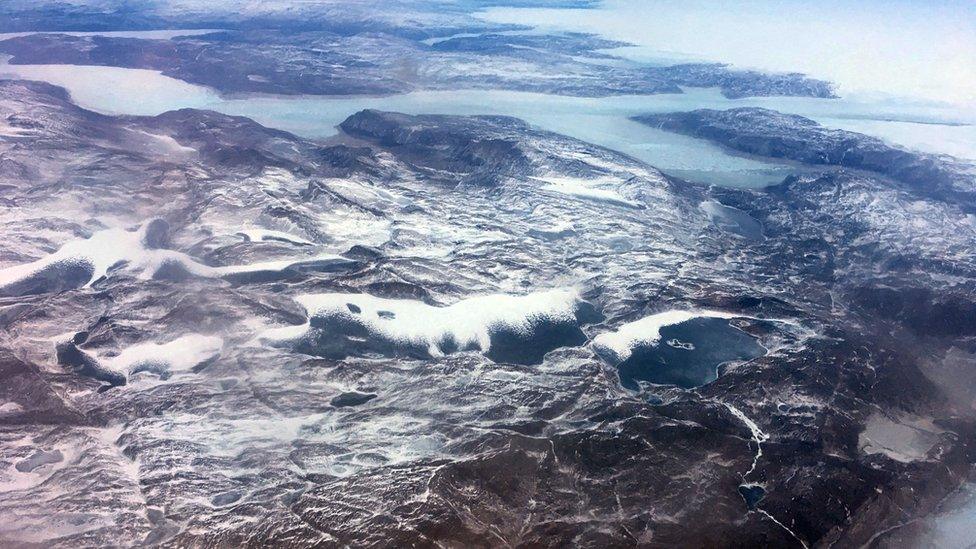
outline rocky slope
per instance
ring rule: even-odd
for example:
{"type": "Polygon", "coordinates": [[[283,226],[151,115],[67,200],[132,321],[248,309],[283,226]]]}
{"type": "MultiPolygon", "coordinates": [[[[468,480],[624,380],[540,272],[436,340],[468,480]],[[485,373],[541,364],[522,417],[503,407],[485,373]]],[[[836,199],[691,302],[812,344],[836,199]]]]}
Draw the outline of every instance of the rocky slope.
{"type": "Polygon", "coordinates": [[[109,117],[79,109],[58,87],[4,80],[0,84],[0,231],[0,438],[0,538],[4,543],[70,547],[111,545],[480,546],[862,545],[927,512],[962,481],[973,459],[972,394],[952,392],[951,367],[972,351],[976,228],[963,208],[944,197],[925,197],[864,172],[843,172],[791,180],[763,192],[711,189],[675,180],[628,157],[503,117],[412,116],[367,110],[345,120],[340,138],[317,143],[226,115],[188,109],[152,117],[109,117]],[[677,385],[648,383],[639,375],[623,386],[617,366],[642,373],[680,355],[712,377],[677,385]],[[742,354],[704,347],[715,331],[750,349],[742,354]],[[908,428],[917,438],[889,438],[908,428]]]}
{"type": "Polygon", "coordinates": [[[902,149],[888,144],[879,139],[854,132],[827,128],[807,118],[761,108],[738,108],[726,110],[704,109],[681,113],[652,114],[633,117],[636,121],[652,126],[713,141],[735,150],[754,155],[793,160],[808,164],[835,166],[865,170],[885,175],[906,184],[917,193],[958,203],[971,212],[976,206],[976,172],[973,167],[942,157],[902,149]]]}

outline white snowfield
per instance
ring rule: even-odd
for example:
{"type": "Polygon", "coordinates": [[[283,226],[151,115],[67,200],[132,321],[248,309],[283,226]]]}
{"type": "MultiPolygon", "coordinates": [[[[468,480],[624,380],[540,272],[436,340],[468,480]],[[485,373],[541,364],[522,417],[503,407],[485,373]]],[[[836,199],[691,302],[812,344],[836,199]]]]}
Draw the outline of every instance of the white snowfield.
{"type": "Polygon", "coordinates": [[[89,265],[92,269],[92,275],[88,284],[105,275],[112,266],[128,260],[136,267],[146,267],[151,255],[146,253],[143,243],[144,233],[148,224],[133,233],[120,228],[110,229],[97,232],[87,239],[81,239],[68,242],[54,253],[30,263],[10,267],[0,270],[0,288],[24,279],[48,267],[52,267],[58,264],[73,265],[89,265]]]}
{"type": "MultiPolygon", "coordinates": [[[[85,356],[96,371],[117,374],[127,381],[134,373],[147,372],[166,378],[174,374],[186,373],[195,367],[219,356],[222,352],[224,341],[221,337],[199,334],[189,334],[162,344],[151,342],[137,344],[123,349],[115,356],[108,354],[100,355],[94,352],[77,350],[85,356]]],[[[64,334],[69,340],[73,334],[64,334]]]]}
{"type": "Polygon", "coordinates": [[[634,347],[638,345],[652,345],[659,341],[661,328],[681,323],[696,318],[737,318],[742,316],[720,311],[707,310],[695,311],[673,310],[652,315],[623,325],[615,331],[600,334],[593,339],[593,345],[598,348],[611,351],[622,361],[629,358],[634,347]]]}
{"type": "MultiPolygon", "coordinates": [[[[522,333],[530,333],[534,322],[549,320],[557,322],[573,322],[580,299],[576,289],[555,289],[526,295],[487,295],[465,299],[446,307],[434,307],[419,301],[378,298],[370,295],[337,293],[300,295],[294,299],[305,308],[309,317],[337,315],[360,322],[372,332],[388,340],[426,346],[431,356],[442,356],[438,343],[453,339],[461,349],[476,346],[483,352],[490,350],[490,331],[503,328],[522,333]]],[[[311,324],[268,330],[259,337],[264,340],[279,341],[297,339],[308,333],[311,324]]]]}
{"type": "Polygon", "coordinates": [[[617,204],[632,207],[640,207],[640,204],[621,195],[617,187],[621,183],[619,179],[612,177],[605,177],[594,179],[588,179],[550,176],[546,177],[530,177],[530,179],[545,183],[542,190],[580,198],[617,204]]]}
{"type": "Polygon", "coordinates": [[[262,242],[271,241],[286,242],[298,245],[308,246],[314,243],[306,239],[286,232],[257,228],[240,230],[237,234],[244,236],[248,240],[254,242],[262,242]]]}
{"type": "Polygon", "coordinates": [[[149,342],[128,347],[115,357],[98,359],[101,365],[106,368],[128,376],[139,371],[145,370],[161,373],[179,373],[184,372],[219,355],[224,342],[220,337],[197,334],[190,334],[163,344],[149,342]]]}
{"type": "Polygon", "coordinates": [[[193,275],[214,278],[245,273],[282,271],[289,268],[333,263],[337,265],[351,263],[348,259],[330,254],[293,260],[273,261],[242,265],[214,267],[205,265],[184,253],[172,250],[156,249],[147,246],[146,237],[150,223],[146,222],[137,231],[129,231],[122,228],[112,228],[96,232],[90,238],[71,241],[65,244],[56,252],[30,263],[0,269],[0,289],[24,280],[49,268],[72,266],[89,266],[93,274],[82,287],[86,287],[106,275],[112,267],[124,265],[126,269],[136,272],[140,279],[151,279],[161,267],[167,264],[179,264],[193,275]]]}

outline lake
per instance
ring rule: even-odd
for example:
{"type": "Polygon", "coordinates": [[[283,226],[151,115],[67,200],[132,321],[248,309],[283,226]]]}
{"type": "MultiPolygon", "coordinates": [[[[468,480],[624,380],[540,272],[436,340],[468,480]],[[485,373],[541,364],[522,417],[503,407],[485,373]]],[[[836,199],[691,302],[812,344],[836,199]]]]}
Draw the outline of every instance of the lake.
{"type": "Polygon", "coordinates": [[[621,383],[624,387],[635,390],[639,388],[639,382],[644,381],[660,385],[674,385],[688,389],[709,383],[717,379],[721,365],[732,361],[753,359],[764,355],[766,351],[753,337],[731,325],[727,318],[698,317],[679,323],[661,327],[659,339],[651,344],[639,345],[633,349],[631,355],[618,366],[621,383]]]}

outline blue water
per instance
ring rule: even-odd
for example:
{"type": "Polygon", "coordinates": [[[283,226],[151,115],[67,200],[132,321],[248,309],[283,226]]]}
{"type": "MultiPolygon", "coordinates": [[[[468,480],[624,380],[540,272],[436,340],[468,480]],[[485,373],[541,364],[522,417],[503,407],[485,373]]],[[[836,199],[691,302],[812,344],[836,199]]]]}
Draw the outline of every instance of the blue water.
{"type": "Polygon", "coordinates": [[[731,325],[727,319],[700,317],[660,328],[660,340],[650,345],[642,345],[633,349],[631,356],[618,366],[621,384],[628,389],[639,389],[641,380],[659,385],[674,385],[688,389],[710,383],[718,378],[720,365],[731,361],[751,359],[765,355],[765,349],[752,337],[731,325]]]}

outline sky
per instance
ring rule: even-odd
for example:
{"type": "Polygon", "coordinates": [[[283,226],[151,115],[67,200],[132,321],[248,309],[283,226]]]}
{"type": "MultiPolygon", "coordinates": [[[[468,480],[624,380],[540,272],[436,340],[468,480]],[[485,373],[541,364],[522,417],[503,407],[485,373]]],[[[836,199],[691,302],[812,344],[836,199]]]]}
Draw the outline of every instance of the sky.
{"type": "Polygon", "coordinates": [[[741,67],[777,71],[799,71],[834,82],[842,95],[887,96],[949,102],[976,109],[976,0],[870,0],[858,1],[742,0],[734,2],[715,0],[606,0],[600,8],[591,10],[494,8],[480,14],[483,18],[497,22],[535,24],[557,29],[590,32],[688,58],[726,62],[741,67]]]}

